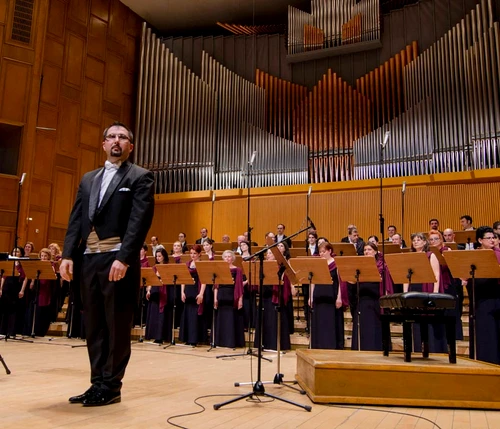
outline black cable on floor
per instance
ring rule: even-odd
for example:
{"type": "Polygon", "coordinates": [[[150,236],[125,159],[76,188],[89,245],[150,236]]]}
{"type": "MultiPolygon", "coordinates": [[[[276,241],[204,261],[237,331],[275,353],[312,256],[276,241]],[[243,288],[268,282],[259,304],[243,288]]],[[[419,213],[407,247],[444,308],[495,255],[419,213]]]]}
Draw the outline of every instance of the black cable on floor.
{"type": "MultiPolygon", "coordinates": [[[[173,423],[171,420],[179,418],[184,417],[200,414],[206,410],[205,406],[198,402],[200,400],[206,398],[236,396],[238,396],[233,393],[229,394],[220,394],[206,395],[195,398],[194,402],[197,406],[201,408],[201,410],[177,415],[171,416],[167,419],[167,423],[175,427],[183,429],[187,429],[189,428],[173,423]]],[[[253,397],[250,397],[245,400],[248,402],[260,402],[264,403],[269,402],[273,402],[274,399],[263,401],[257,396],[253,397]]]]}
{"type": "Polygon", "coordinates": [[[429,419],[424,417],[402,412],[388,410],[376,409],[361,407],[349,406],[345,406],[333,404],[325,404],[326,406],[331,407],[349,409],[363,411],[367,411],[382,412],[386,413],[412,417],[426,421],[432,424],[438,429],[442,429],[438,424],[429,419]]]}

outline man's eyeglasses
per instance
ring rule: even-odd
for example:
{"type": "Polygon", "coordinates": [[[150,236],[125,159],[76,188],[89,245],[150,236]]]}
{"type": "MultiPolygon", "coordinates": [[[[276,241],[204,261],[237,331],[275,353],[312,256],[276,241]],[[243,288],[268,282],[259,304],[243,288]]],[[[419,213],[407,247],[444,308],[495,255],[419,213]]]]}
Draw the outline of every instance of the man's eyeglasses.
{"type": "Polygon", "coordinates": [[[129,139],[129,137],[123,134],[109,134],[105,137],[106,141],[115,141],[117,137],[120,142],[128,141],[129,139]]]}
{"type": "Polygon", "coordinates": [[[496,238],[493,236],[489,236],[487,237],[483,237],[483,240],[493,240],[496,238]]]}

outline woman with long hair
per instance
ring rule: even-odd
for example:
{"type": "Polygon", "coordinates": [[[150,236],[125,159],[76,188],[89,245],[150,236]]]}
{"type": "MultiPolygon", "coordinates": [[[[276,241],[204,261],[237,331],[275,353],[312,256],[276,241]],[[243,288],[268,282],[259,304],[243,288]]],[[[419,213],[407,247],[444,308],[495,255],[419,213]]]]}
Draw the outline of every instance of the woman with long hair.
{"type": "Polygon", "coordinates": [[[243,309],[243,274],[241,268],[235,266],[234,263],[236,257],[233,251],[227,250],[222,253],[223,260],[228,263],[234,284],[216,284],[214,291],[214,306],[217,310],[215,325],[215,346],[234,348],[245,346],[243,309]]]}
{"type": "MultiPolygon", "coordinates": [[[[422,232],[411,234],[411,252],[421,253],[425,253],[430,263],[436,282],[430,283],[411,283],[411,287],[407,282],[403,286],[404,292],[413,291],[417,292],[438,293],[443,293],[443,288],[440,281],[440,266],[437,258],[430,249],[429,241],[422,232]]],[[[429,352],[433,353],[447,353],[448,349],[444,324],[433,323],[428,325],[429,352]]],[[[415,352],[420,352],[422,348],[420,324],[413,323],[413,339],[415,352]]]]}
{"type": "Polygon", "coordinates": [[[319,256],[327,261],[332,281],[330,284],[311,284],[311,296],[309,303],[312,312],[311,323],[311,348],[316,349],[337,349],[341,340],[336,337],[344,330],[337,326],[340,322],[343,326],[343,312],[340,318],[337,313],[342,311],[342,300],[336,264],[334,258],[333,246],[329,243],[323,243],[319,249],[319,256]]]}

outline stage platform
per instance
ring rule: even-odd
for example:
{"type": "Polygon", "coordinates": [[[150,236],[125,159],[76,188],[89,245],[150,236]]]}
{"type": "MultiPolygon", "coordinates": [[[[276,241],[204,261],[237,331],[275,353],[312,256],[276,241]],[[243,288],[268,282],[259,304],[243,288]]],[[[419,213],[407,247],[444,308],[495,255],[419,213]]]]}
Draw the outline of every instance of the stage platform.
{"type": "Polygon", "coordinates": [[[316,403],[330,403],[384,405],[422,407],[485,409],[500,410],[500,366],[485,363],[464,358],[457,358],[457,364],[449,364],[447,355],[432,354],[426,360],[418,354],[412,354],[412,362],[405,363],[403,353],[393,353],[388,357],[384,357],[381,352],[366,352],[334,350],[311,350],[297,350],[297,379],[311,400],[316,403]]]}

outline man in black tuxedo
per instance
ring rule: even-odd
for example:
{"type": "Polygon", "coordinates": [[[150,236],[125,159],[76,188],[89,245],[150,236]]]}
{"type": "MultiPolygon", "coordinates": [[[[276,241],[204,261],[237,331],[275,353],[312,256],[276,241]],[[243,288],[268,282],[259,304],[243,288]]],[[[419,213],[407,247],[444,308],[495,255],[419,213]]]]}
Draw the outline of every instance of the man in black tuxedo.
{"type": "Polygon", "coordinates": [[[283,224],[278,224],[277,227],[277,233],[275,236],[275,240],[276,242],[285,241],[287,244],[290,249],[292,247],[292,243],[291,239],[287,238],[287,237],[284,232],[285,232],[285,225],[283,224]]]}
{"type": "Polygon", "coordinates": [[[196,244],[198,244],[203,245],[205,241],[209,240],[208,234],[208,230],[205,228],[201,228],[200,233],[201,237],[200,238],[196,240],[196,244]]]}
{"type": "Polygon", "coordinates": [[[133,149],[133,135],[130,129],[122,123],[116,122],[104,131],[103,149],[107,155],[105,167],[86,173],[82,178],[71,214],[65,239],[60,270],[62,278],[68,281],[72,280],[74,259],[81,264],[80,284],[85,320],[87,345],[91,369],[91,386],[85,393],[69,398],[70,403],[81,403],[85,406],[106,405],[121,401],[121,382],[131,354],[130,340],[134,309],[138,301],[140,278],[140,266],[139,255],[152,221],[154,209],[154,181],[152,173],[129,162],[129,155],[133,149]]]}

